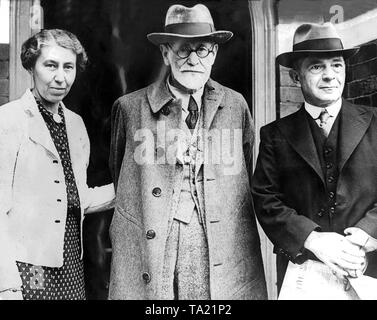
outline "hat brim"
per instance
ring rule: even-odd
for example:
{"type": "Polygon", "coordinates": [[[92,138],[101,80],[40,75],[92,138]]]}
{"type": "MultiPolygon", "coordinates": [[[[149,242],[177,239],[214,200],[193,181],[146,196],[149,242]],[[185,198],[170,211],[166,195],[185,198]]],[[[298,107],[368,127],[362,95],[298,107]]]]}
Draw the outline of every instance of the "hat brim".
{"type": "Polygon", "coordinates": [[[311,55],[333,54],[337,54],[342,55],[344,59],[348,59],[354,55],[358,52],[360,48],[352,48],[350,49],[328,50],[301,50],[290,52],[283,53],[277,56],[276,61],[281,65],[288,68],[292,68],[295,61],[296,61],[300,58],[305,57],[311,55]]]}
{"type": "Polygon", "coordinates": [[[215,42],[220,44],[226,42],[232,38],[233,34],[231,31],[215,31],[215,32],[203,34],[191,35],[187,35],[171,33],[151,33],[147,35],[148,40],[154,44],[157,45],[168,43],[178,38],[183,39],[198,39],[196,38],[204,39],[208,39],[215,42]]]}

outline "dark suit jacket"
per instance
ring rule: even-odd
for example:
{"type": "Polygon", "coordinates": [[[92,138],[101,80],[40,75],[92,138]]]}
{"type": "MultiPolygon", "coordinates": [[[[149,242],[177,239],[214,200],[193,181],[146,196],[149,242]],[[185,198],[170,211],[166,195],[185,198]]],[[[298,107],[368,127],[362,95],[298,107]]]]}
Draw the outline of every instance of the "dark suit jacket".
{"type": "MultiPolygon", "coordinates": [[[[342,234],[345,228],[352,226],[359,227],[377,239],[377,109],[351,104],[343,100],[340,116],[340,125],[338,139],[338,161],[339,175],[337,184],[335,213],[330,217],[328,212],[322,213],[327,204],[328,194],[323,174],[304,106],[292,115],[274,122],[262,128],[259,154],[255,171],[252,181],[252,189],[257,217],[264,230],[274,245],[274,251],[277,255],[278,287],[283,278],[288,260],[296,262],[296,258],[302,253],[305,240],[313,230],[332,231],[342,234]]],[[[370,256],[367,274],[377,277],[377,257],[373,252],[370,256]]]]}

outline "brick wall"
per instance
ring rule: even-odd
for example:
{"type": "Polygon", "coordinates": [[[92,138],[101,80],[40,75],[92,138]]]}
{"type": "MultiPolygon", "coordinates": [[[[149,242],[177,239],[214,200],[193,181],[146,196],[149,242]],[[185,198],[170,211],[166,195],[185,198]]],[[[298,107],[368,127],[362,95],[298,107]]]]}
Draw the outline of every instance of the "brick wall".
{"type": "Polygon", "coordinates": [[[349,59],[347,69],[347,76],[345,89],[343,95],[348,100],[354,103],[367,105],[377,107],[377,39],[362,46],[358,54],[349,59]]]}
{"type": "Polygon", "coordinates": [[[301,91],[301,89],[294,84],[289,75],[289,68],[281,67],[283,66],[278,66],[279,81],[277,85],[279,89],[279,95],[277,98],[278,103],[277,114],[277,118],[281,118],[286,116],[296,111],[304,100],[301,91]]]}
{"type": "MultiPolygon", "coordinates": [[[[343,97],[352,103],[361,104],[377,107],[377,39],[361,46],[360,51],[353,57],[347,61],[347,65],[346,82],[343,97]]],[[[288,74],[289,69],[279,66],[278,69],[280,81],[278,81],[277,86],[279,89],[277,117],[280,118],[295,112],[304,100],[300,89],[294,85],[288,74]]]]}
{"type": "Polygon", "coordinates": [[[7,44],[0,44],[0,106],[8,102],[9,100],[9,45],[7,44]]]}

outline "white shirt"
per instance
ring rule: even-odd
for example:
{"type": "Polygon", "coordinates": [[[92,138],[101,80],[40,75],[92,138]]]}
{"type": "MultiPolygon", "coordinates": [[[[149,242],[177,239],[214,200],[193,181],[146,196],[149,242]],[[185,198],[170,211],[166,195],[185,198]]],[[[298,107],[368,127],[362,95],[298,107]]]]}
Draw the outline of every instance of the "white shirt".
{"type": "Polygon", "coordinates": [[[305,109],[316,122],[319,126],[320,125],[320,121],[318,118],[322,110],[322,109],[326,109],[330,116],[326,124],[326,132],[330,132],[331,129],[339,112],[341,108],[342,103],[342,99],[340,97],[340,99],[330,106],[324,108],[316,106],[310,104],[305,101],[305,109]]]}
{"type": "MultiPolygon", "coordinates": [[[[188,114],[188,107],[190,96],[190,94],[178,89],[173,86],[167,80],[167,84],[170,91],[174,96],[176,99],[180,99],[182,102],[182,109],[183,113],[182,118],[185,120],[188,114]]],[[[198,107],[198,110],[200,114],[200,112],[202,101],[202,97],[204,89],[204,87],[201,88],[194,93],[192,95],[198,107]]]]}
{"type": "MultiPolygon", "coordinates": [[[[185,121],[189,113],[188,109],[190,94],[179,89],[178,89],[170,84],[168,78],[166,82],[168,87],[168,88],[175,98],[182,101],[181,106],[182,106],[181,127],[183,129],[184,135],[179,135],[178,139],[177,160],[182,164],[188,162],[186,155],[187,148],[191,145],[192,139],[197,140],[197,125],[194,134],[192,135],[185,121]]],[[[199,115],[201,110],[202,102],[202,96],[204,91],[204,87],[201,88],[194,93],[192,95],[198,107],[199,115]]]]}

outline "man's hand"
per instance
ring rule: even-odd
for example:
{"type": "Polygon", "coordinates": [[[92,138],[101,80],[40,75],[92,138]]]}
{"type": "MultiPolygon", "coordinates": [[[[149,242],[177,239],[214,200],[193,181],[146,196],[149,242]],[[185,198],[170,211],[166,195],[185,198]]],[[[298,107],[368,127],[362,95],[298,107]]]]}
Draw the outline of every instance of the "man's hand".
{"type": "Polygon", "coordinates": [[[371,236],[361,229],[356,227],[352,227],[345,229],[344,232],[346,235],[346,239],[350,241],[352,243],[359,246],[361,248],[366,252],[369,252],[377,250],[377,240],[371,236]]]}
{"type": "Polygon", "coordinates": [[[358,246],[350,242],[343,236],[334,232],[320,232],[312,231],[305,242],[304,247],[312,252],[319,259],[328,266],[335,273],[340,276],[347,276],[352,274],[352,276],[361,275],[364,269],[366,261],[365,252],[358,246]]]}

